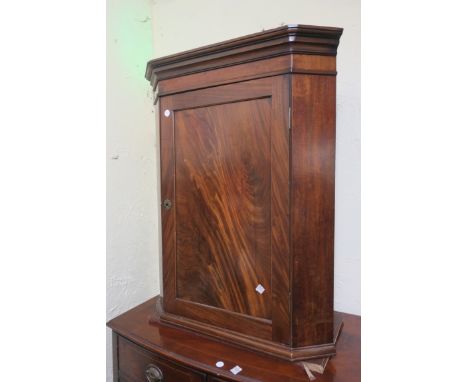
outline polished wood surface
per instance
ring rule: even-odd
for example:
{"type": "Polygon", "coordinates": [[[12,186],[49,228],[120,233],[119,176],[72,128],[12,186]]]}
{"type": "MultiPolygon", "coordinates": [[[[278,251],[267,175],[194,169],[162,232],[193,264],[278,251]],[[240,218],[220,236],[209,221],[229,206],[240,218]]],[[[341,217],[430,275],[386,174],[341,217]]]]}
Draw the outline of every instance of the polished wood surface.
{"type": "Polygon", "coordinates": [[[174,112],[176,190],[175,200],[176,214],[176,276],[177,298],[251,316],[271,320],[271,240],[270,193],[271,175],[270,130],[271,98],[256,99],[194,108],[187,108],[174,112]],[[261,295],[254,290],[258,284],[265,286],[267,290],[261,295]]]}
{"type": "Polygon", "coordinates": [[[175,77],[168,80],[161,80],[155,88],[155,102],[159,97],[194,90],[255,79],[294,73],[303,74],[332,75],[336,76],[336,60],[334,56],[314,56],[302,54],[293,54],[289,56],[280,56],[218,69],[185,75],[180,77],[175,77]]]}
{"type": "Polygon", "coordinates": [[[320,56],[335,56],[342,32],[341,28],[291,24],[211,45],[152,60],[148,62],[145,76],[155,88],[158,81],[187,75],[193,73],[197,73],[259,60],[265,60],[284,55],[299,54],[304,54],[320,56]]]}
{"type": "Polygon", "coordinates": [[[146,381],[147,379],[145,374],[149,367],[153,367],[161,373],[165,382],[201,382],[205,381],[205,375],[192,369],[187,368],[164,359],[153,353],[146,350],[121,336],[118,340],[119,372],[119,376],[132,381],[146,381]]]}
{"type": "Polygon", "coordinates": [[[293,269],[292,302],[293,317],[292,338],[293,346],[305,346],[331,342],[333,334],[334,235],[335,145],[335,77],[329,76],[315,76],[292,74],[292,117],[291,140],[292,152],[291,175],[291,241],[293,269]]]}
{"type": "Polygon", "coordinates": [[[160,120],[161,164],[161,199],[168,205],[162,211],[162,252],[163,296],[156,313],[162,322],[178,325],[212,337],[291,361],[307,360],[335,354],[340,323],[333,314],[334,191],[336,51],[342,30],[338,28],[291,25],[150,61],[146,77],[153,82],[157,95],[160,120]]]}
{"type": "MultiPolygon", "coordinates": [[[[110,321],[108,325],[119,338],[119,343],[115,351],[119,356],[120,363],[125,353],[119,352],[120,345],[126,341],[130,341],[138,347],[145,357],[149,357],[152,363],[157,362],[163,362],[176,370],[182,370],[186,376],[206,374],[209,380],[218,381],[267,382],[305,382],[309,381],[301,362],[293,363],[239,348],[181,329],[157,323],[149,324],[149,317],[153,315],[156,302],[154,298],[110,321]],[[242,369],[241,373],[233,375],[229,370],[238,364],[242,369]],[[214,365],[219,361],[224,361],[224,367],[218,368],[214,365]]],[[[360,382],[360,317],[342,313],[335,314],[345,322],[338,344],[337,355],[331,358],[326,367],[323,375],[315,373],[317,382],[360,382]]],[[[146,363],[139,360],[139,367],[133,372],[140,372],[146,368],[146,363]]]]}
{"type": "MultiPolygon", "coordinates": [[[[289,119],[289,78],[285,75],[178,94],[161,98],[161,160],[163,191],[162,199],[171,199],[174,203],[171,209],[162,211],[163,233],[164,307],[163,320],[200,329],[191,319],[207,325],[213,325],[223,330],[204,326],[205,330],[218,337],[233,340],[236,333],[285,344],[290,344],[289,257],[288,231],[289,181],[289,119]],[[255,289],[260,284],[266,289],[261,295],[255,289]],[[163,116],[165,110],[172,110],[169,117],[163,116]]],[[[259,343],[253,339],[245,338],[246,342],[259,343]]]]}

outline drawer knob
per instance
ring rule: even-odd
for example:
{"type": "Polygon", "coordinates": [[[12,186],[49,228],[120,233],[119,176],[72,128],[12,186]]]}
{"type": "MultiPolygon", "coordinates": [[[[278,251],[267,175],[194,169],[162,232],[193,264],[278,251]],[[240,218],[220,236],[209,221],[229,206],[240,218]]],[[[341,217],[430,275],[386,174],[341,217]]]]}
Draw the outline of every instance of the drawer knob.
{"type": "Polygon", "coordinates": [[[163,374],[159,367],[151,364],[149,365],[148,365],[145,372],[146,376],[148,382],[162,382],[163,380],[163,374]]]}

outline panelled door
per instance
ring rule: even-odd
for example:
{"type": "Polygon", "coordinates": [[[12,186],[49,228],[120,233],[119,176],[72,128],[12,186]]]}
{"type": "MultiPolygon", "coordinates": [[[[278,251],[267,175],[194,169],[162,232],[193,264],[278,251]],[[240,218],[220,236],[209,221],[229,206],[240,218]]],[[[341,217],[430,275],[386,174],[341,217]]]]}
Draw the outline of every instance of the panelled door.
{"type": "Polygon", "coordinates": [[[288,76],[277,76],[160,97],[162,209],[163,237],[163,281],[164,307],[167,312],[256,337],[289,343],[289,235],[288,225],[289,203],[289,185],[288,76]]]}

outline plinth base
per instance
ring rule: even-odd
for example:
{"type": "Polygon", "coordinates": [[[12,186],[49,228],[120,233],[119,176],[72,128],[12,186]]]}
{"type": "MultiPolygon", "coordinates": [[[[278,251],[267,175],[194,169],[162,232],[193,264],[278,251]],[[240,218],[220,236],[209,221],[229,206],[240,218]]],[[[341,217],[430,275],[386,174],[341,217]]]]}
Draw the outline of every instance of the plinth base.
{"type": "Polygon", "coordinates": [[[156,296],[156,311],[150,318],[150,324],[154,322],[178,326],[196,332],[196,333],[208,336],[224,342],[240,346],[244,348],[293,362],[308,360],[308,359],[329,357],[336,354],[336,345],[343,325],[342,321],[338,319],[334,316],[334,328],[333,343],[304,347],[294,348],[271,341],[266,340],[253,337],[203,323],[184,317],[168,313],[164,311],[162,301],[162,296],[156,296]]]}

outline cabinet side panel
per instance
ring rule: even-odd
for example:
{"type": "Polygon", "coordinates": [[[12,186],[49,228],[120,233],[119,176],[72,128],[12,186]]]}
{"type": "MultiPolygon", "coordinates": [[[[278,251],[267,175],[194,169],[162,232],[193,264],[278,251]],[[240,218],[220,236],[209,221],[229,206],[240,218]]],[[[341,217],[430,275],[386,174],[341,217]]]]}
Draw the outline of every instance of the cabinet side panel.
{"type": "Polygon", "coordinates": [[[291,173],[291,234],[292,266],[292,307],[293,313],[292,332],[293,346],[297,347],[322,344],[332,342],[333,333],[334,213],[335,128],[336,78],[332,76],[322,76],[293,74],[292,79],[291,173]]]}

